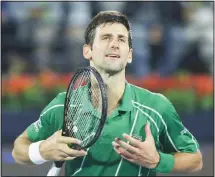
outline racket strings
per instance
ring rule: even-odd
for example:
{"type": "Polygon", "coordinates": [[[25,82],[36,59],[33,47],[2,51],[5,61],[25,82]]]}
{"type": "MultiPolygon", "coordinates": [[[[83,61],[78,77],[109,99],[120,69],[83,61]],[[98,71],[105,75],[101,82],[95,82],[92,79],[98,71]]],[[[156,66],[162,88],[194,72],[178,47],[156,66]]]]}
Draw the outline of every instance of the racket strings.
{"type": "MultiPolygon", "coordinates": [[[[70,108],[71,106],[71,105],[75,105],[73,106],[72,107],[75,107],[72,109],[68,109],[67,112],[70,113],[66,115],[73,115],[75,118],[77,115],[76,116],[77,112],[77,108],[78,110],[77,105],[81,106],[80,105],[81,100],[80,102],[81,99],[79,98],[83,95],[84,89],[82,89],[82,93],[81,94],[77,94],[75,93],[80,91],[78,90],[75,92],[68,92],[70,93],[69,97],[70,99],[68,105],[69,103],[69,107],[66,108],[70,108]],[[76,113],[75,115],[72,113],[76,113]]],[[[82,85],[80,84],[84,81],[82,80],[87,78],[84,77],[86,73],[86,72],[83,72],[81,76],[80,77],[82,78],[78,80],[78,85],[82,85]]],[[[87,73],[87,77],[88,77],[89,73],[87,73]]],[[[71,90],[74,88],[70,88],[71,90]]]]}
{"type": "MultiPolygon", "coordinates": [[[[81,90],[82,92],[80,93],[80,88],[79,90],[75,88],[72,87],[69,91],[69,100],[66,112],[67,112],[67,128],[69,132],[69,136],[74,136],[73,132],[76,130],[73,130],[73,126],[75,122],[78,122],[78,120],[80,117],[81,109],[79,107],[81,106],[80,103],[81,98],[84,94],[83,95],[84,89],[81,90]],[[70,91],[70,90],[74,90],[73,89],[77,91],[70,91]],[[74,121],[71,121],[72,120],[74,121]]],[[[83,72],[79,77],[79,78],[74,85],[78,88],[78,86],[80,86],[86,78],[87,77],[88,77],[89,73],[83,72]],[[84,76],[86,75],[87,73],[87,76],[84,76]]]]}
{"type": "Polygon", "coordinates": [[[69,95],[70,99],[69,102],[69,106],[67,110],[67,128],[69,132],[69,135],[75,137],[79,139],[83,142],[82,146],[86,145],[90,140],[94,137],[96,130],[99,126],[99,120],[95,118],[92,118],[92,114],[95,115],[95,113],[99,111],[98,105],[101,105],[101,97],[99,88],[98,83],[93,83],[93,87],[91,83],[91,88],[89,88],[87,94],[83,93],[87,90],[83,89],[78,89],[83,86],[84,86],[83,83],[86,84],[90,81],[92,81],[92,77],[88,77],[91,75],[88,73],[82,73],[82,74],[75,84],[77,88],[75,92],[71,92],[72,94],[73,95],[69,95]],[[94,109],[92,109],[88,112],[83,114],[82,110],[83,106],[83,105],[79,103],[83,103],[84,105],[84,101],[90,101],[92,104],[94,109]],[[96,107],[97,109],[94,108],[96,107]]]}
{"type": "MultiPolygon", "coordinates": [[[[94,136],[97,129],[98,129],[99,125],[99,121],[96,121],[96,118],[92,118],[92,113],[94,116],[97,110],[95,109],[94,109],[90,112],[88,112],[83,115],[81,116],[83,116],[83,120],[85,120],[84,123],[85,123],[84,128],[80,130],[78,138],[82,140],[83,141],[83,145],[87,143],[86,142],[90,141],[94,136]]],[[[90,92],[92,92],[91,88],[89,91],[90,92]]],[[[79,123],[80,125],[80,122],[79,123]]]]}

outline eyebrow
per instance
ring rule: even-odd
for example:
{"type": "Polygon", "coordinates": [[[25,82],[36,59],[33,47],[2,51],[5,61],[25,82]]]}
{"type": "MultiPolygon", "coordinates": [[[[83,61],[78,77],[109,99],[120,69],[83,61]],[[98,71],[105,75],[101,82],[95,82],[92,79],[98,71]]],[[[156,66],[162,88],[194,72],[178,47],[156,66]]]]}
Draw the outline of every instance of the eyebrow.
{"type": "MultiPolygon", "coordinates": [[[[101,37],[108,36],[112,36],[112,34],[110,33],[104,33],[106,34],[102,34],[101,37]]],[[[119,33],[118,38],[129,38],[127,36],[120,34],[119,33]]]]}

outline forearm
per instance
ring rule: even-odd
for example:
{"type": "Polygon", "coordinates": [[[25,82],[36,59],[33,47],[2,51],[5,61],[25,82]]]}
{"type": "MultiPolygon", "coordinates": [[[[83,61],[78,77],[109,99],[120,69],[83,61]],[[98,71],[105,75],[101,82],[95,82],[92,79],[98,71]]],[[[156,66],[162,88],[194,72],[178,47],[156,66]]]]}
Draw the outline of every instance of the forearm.
{"type": "Polygon", "coordinates": [[[198,152],[193,154],[189,153],[178,153],[174,154],[174,167],[172,171],[175,172],[193,172],[197,171],[201,169],[203,165],[202,162],[202,157],[200,152],[198,152]]]}
{"type": "Polygon", "coordinates": [[[31,165],[33,164],[29,157],[28,153],[29,147],[31,143],[28,139],[24,138],[21,138],[21,137],[17,139],[14,144],[14,148],[12,152],[12,155],[14,159],[17,162],[15,163],[26,165],[31,165]]]}

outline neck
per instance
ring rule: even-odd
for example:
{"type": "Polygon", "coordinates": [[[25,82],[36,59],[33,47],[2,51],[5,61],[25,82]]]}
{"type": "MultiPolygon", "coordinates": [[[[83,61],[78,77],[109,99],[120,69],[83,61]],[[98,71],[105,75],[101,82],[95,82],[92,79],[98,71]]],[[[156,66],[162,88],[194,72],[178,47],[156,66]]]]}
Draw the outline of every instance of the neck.
{"type": "Polygon", "coordinates": [[[119,102],[121,99],[123,95],[125,88],[125,81],[126,83],[125,76],[125,70],[123,70],[120,72],[113,75],[111,75],[107,73],[101,72],[98,70],[100,73],[102,77],[107,88],[108,106],[108,114],[110,114],[115,108],[119,106],[119,102]]]}

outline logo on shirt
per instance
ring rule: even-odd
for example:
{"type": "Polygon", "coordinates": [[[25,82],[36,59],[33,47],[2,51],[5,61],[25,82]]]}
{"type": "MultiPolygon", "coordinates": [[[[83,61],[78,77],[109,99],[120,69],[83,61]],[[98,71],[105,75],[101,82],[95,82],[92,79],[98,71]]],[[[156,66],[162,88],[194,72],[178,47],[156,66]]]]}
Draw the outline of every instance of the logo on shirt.
{"type": "Polygon", "coordinates": [[[33,123],[35,131],[38,132],[39,132],[39,128],[42,128],[41,120],[39,118],[37,121],[33,123]]]}

